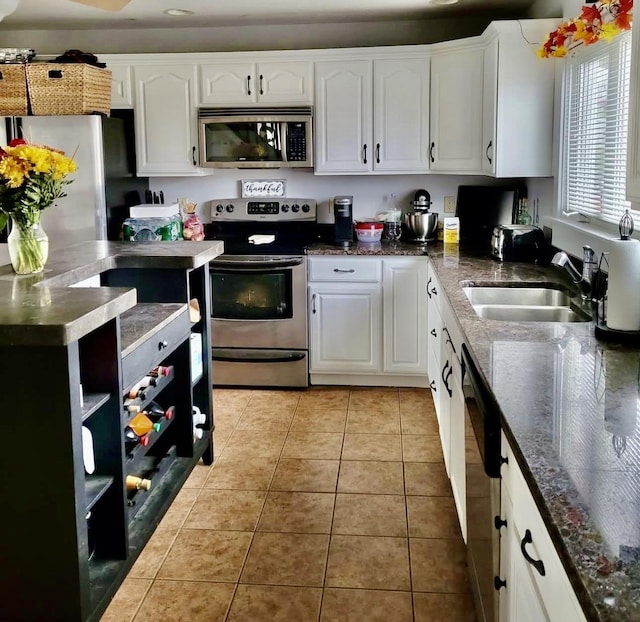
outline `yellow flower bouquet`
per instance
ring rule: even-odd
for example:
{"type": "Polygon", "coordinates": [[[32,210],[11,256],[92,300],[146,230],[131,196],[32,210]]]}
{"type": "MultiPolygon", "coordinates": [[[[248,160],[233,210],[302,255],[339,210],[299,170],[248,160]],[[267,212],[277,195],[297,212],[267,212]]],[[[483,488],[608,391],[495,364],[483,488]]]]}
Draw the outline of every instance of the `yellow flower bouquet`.
{"type": "Polygon", "coordinates": [[[12,221],[12,227],[8,241],[10,258],[15,271],[19,274],[38,272],[43,269],[48,255],[48,242],[40,227],[41,212],[60,198],[65,196],[64,187],[72,181],[66,177],[77,169],[73,158],[67,157],[63,152],[47,146],[31,145],[21,139],[15,139],[8,146],[0,148],[0,230],[5,227],[10,217],[12,221]]]}

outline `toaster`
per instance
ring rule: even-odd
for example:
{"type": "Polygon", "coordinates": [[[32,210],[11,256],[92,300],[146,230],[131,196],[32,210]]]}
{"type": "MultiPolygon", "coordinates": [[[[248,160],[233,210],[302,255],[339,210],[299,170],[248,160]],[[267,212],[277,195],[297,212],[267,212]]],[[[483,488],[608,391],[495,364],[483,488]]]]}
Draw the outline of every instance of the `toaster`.
{"type": "Polygon", "coordinates": [[[498,225],[494,227],[491,240],[491,255],[501,261],[534,262],[541,258],[545,245],[543,230],[533,225],[514,225],[498,225]]]}

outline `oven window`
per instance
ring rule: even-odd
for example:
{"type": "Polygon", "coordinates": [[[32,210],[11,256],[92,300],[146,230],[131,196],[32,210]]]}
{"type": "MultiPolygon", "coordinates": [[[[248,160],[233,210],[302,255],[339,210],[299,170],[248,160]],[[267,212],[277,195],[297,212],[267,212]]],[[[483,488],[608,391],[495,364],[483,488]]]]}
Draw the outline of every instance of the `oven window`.
{"type": "Polygon", "coordinates": [[[283,161],[281,129],[283,123],[277,122],[247,122],[232,123],[210,122],[205,125],[206,160],[212,162],[261,161],[283,161]]]}
{"type": "Polygon", "coordinates": [[[292,270],[271,270],[267,272],[241,272],[219,271],[214,269],[211,273],[212,285],[212,316],[216,319],[247,320],[276,320],[289,319],[293,317],[292,287],[292,270]]]}

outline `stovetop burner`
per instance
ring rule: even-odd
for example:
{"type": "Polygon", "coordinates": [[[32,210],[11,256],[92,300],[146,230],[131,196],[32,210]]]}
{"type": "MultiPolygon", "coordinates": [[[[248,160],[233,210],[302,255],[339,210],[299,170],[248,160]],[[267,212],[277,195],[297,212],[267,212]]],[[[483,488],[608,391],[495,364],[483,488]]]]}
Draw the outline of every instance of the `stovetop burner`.
{"type": "Polygon", "coordinates": [[[211,201],[211,222],[205,225],[205,238],[211,240],[223,240],[225,247],[224,254],[243,255],[302,254],[307,246],[313,242],[316,231],[316,201],[312,199],[223,199],[211,201]]]}

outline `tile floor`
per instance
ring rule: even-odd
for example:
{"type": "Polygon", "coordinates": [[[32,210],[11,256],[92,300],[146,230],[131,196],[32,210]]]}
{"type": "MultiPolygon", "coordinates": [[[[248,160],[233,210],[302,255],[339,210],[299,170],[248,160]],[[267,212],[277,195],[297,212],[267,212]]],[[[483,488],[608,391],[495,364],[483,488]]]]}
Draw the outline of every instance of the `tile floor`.
{"type": "Polygon", "coordinates": [[[476,622],[466,574],[465,552],[442,456],[435,413],[428,389],[323,388],[298,391],[214,389],[216,429],[214,435],[216,460],[212,466],[197,466],[130,572],[103,617],[103,622],[145,621],[226,622],[476,622]]]}

